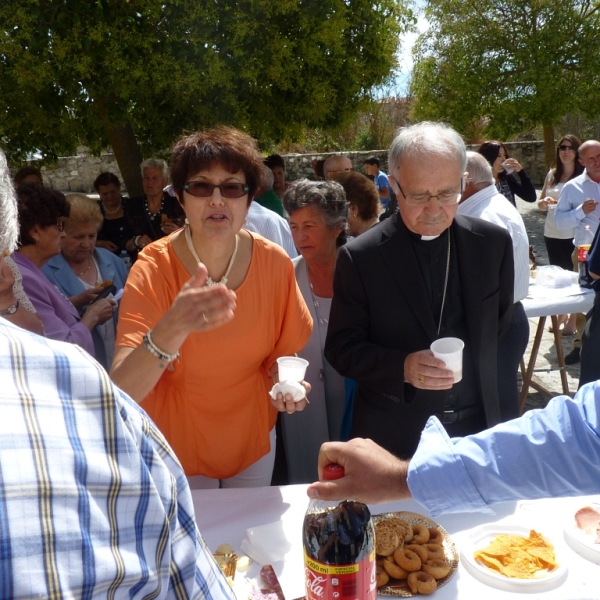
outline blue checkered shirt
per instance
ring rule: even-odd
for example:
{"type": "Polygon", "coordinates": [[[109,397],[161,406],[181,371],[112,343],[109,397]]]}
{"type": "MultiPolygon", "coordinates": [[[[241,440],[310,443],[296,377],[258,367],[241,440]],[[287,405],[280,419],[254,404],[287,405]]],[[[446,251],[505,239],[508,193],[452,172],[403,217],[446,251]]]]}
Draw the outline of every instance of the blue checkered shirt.
{"type": "Polygon", "coordinates": [[[111,383],[106,372],[77,345],[47,340],[21,330],[0,318],[0,598],[132,598],[197,598],[234,600],[234,596],[197,531],[192,500],[183,471],[168,444],[142,409],[111,383]]]}

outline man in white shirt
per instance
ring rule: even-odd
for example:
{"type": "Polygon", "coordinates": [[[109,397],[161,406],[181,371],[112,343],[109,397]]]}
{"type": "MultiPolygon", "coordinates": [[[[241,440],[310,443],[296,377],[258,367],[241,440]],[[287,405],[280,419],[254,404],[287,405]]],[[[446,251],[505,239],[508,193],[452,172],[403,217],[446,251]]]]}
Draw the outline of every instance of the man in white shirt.
{"type": "Polygon", "coordinates": [[[273,242],[281,246],[291,258],[297,257],[298,253],[295,247],[288,222],[273,211],[262,206],[255,201],[252,201],[244,225],[245,229],[258,233],[273,242]]]}
{"type": "MultiPolygon", "coordinates": [[[[292,259],[297,257],[298,253],[295,247],[288,222],[273,210],[260,204],[257,200],[253,200],[250,205],[246,219],[244,223],[244,228],[248,230],[259,234],[282,247],[292,259]]],[[[264,168],[264,180],[263,187],[257,190],[256,197],[263,195],[270,190],[273,190],[273,175],[270,168],[266,166],[264,168]]]]}
{"type": "Polygon", "coordinates": [[[518,417],[520,413],[517,376],[520,360],[527,346],[529,335],[529,323],[520,300],[527,296],[529,280],[529,245],[527,233],[521,216],[515,207],[501,194],[496,189],[491,168],[487,160],[481,154],[474,152],[467,152],[467,162],[466,169],[468,173],[467,183],[460,202],[457,213],[477,217],[500,226],[509,232],[512,240],[514,260],[514,304],[511,325],[498,342],[498,386],[501,416],[503,422],[518,417]]]}
{"type": "MultiPolygon", "coordinates": [[[[599,225],[600,213],[600,142],[595,140],[588,140],[579,146],[578,151],[579,162],[586,168],[583,173],[567,182],[562,189],[555,211],[555,223],[557,227],[564,228],[575,227],[573,261],[574,270],[578,272],[577,253],[577,246],[581,243],[582,233],[587,225],[594,235],[599,225]]],[[[577,334],[573,344],[575,349],[565,357],[565,364],[574,364],[579,362],[580,356],[581,338],[585,321],[584,315],[578,315],[576,323],[577,334]]]]}

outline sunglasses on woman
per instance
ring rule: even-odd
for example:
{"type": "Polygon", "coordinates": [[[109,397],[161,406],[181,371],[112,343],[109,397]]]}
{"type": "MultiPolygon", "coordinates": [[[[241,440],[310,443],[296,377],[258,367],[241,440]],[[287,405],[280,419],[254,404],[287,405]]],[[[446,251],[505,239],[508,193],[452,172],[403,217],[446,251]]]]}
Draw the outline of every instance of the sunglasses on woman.
{"type": "Polygon", "coordinates": [[[565,145],[561,145],[557,148],[562,151],[575,151],[574,147],[572,146],[565,145]]]}
{"type": "Polygon", "coordinates": [[[217,185],[202,181],[188,181],[183,187],[188,193],[196,197],[211,197],[215,188],[218,188],[222,197],[227,198],[239,198],[245,196],[249,191],[249,186],[241,183],[233,182],[217,185]]]}

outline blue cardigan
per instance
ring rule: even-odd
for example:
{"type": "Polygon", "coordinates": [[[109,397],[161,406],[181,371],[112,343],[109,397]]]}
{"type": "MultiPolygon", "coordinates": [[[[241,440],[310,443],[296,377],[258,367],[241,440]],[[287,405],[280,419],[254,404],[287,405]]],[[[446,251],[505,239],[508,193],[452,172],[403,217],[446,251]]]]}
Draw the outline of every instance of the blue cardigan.
{"type": "MultiPolygon", "coordinates": [[[[85,290],[84,286],[62,255],[58,254],[52,258],[42,267],[42,271],[51,282],[56,285],[65,296],[70,297],[77,295],[85,290]]],[[[118,291],[124,287],[127,276],[127,270],[122,260],[111,252],[102,248],[96,248],[92,256],[98,264],[100,271],[103,280],[108,279],[112,280],[118,291]]],[[[96,358],[106,369],[110,368],[107,362],[104,346],[101,337],[94,327],[92,334],[96,358]]],[[[116,310],[113,318],[116,327],[118,311],[116,310]]]]}

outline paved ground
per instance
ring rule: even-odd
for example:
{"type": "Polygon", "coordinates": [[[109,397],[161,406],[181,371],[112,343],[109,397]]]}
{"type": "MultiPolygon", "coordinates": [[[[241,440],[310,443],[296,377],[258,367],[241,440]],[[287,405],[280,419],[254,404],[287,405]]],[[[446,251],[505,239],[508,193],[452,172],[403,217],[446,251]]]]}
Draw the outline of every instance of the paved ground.
{"type": "MultiPolygon", "coordinates": [[[[556,350],[554,344],[554,336],[547,331],[551,319],[546,319],[546,328],[538,354],[534,379],[540,382],[545,387],[553,392],[553,396],[562,393],[560,375],[556,358],[556,350]]],[[[523,218],[538,266],[548,264],[547,254],[543,237],[543,232],[545,213],[538,210],[536,204],[525,203],[518,198],[518,209],[523,218]]],[[[544,407],[551,396],[546,396],[530,388],[526,404],[526,409],[544,407]]],[[[579,363],[566,368],[571,395],[577,390],[579,375],[579,363]]],[[[538,318],[530,319],[530,340],[526,355],[526,363],[528,359],[538,323],[538,318]]],[[[564,354],[569,353],[573,348],[572,343],[574,336],[562,337],[564,354]]]]}

